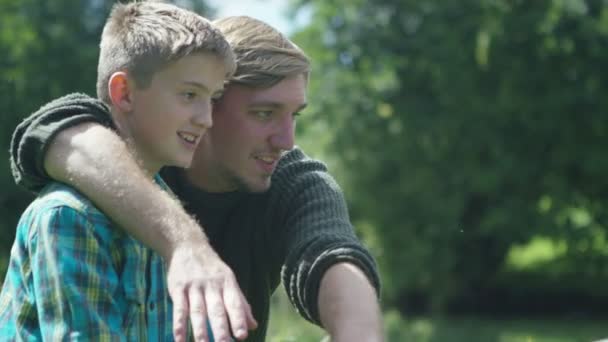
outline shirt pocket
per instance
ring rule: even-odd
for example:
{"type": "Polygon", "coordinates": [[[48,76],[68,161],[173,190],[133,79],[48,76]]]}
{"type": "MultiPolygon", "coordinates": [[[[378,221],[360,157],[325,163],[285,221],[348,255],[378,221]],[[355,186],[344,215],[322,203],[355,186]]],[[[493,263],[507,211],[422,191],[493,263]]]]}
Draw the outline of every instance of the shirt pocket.
{"type": "Polygon", "coordinates": [[[122,326],[127,341],[148,341],[146,325],[145,307],[146,303],[146,254],[137,246],[133,244],[127,243],[124,249],[124,265],[122,274],[120,280],[124,295],[124,307],[125,307],[122,326]]]}

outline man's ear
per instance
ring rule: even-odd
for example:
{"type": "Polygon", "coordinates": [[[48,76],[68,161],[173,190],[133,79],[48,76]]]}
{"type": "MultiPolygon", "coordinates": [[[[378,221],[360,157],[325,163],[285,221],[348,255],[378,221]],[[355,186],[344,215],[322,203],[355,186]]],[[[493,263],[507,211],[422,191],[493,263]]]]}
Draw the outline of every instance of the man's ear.
{"type": "Polygon", "coordinates": [[[126,113],[131,112],[133,108],[132,102],[132,98],[131,87],[134,86],[131,81],[128,77],[127,72],[116,72],[112,74],[109,80],[108,85],[109,94],[112,104],[120,111],[126,113]]]}

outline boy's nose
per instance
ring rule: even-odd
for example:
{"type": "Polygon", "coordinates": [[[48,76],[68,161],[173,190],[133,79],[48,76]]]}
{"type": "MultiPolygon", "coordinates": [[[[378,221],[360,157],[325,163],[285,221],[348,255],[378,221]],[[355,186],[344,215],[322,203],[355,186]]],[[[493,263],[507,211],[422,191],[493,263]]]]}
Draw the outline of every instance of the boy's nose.
{"type": "Polygon", "coordinates": [[[212,117],[211,105],[210,103],[202,106],[202,108],[199,108],[193,117],[193,123],[198,126],[202,126],[206,128],[210,128],[212,126],[213,122],[212,117]]]}

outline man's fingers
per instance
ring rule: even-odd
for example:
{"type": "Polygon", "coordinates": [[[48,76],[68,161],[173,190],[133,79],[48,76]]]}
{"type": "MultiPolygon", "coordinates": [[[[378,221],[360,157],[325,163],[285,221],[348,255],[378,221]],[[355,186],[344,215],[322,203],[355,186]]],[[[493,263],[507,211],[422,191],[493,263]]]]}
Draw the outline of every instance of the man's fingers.
{"type": "Polygon", "coordinates": [[[204,342],[208,341],[207,320],[207,311],[204,294],[202,288],[190,287],[189,292],[189,308],[190,318],[192,325],[192,329],[195,341],[199,342],[204,342]]]}
{"type": "Polygon", "coordinates": [[[247,313],[248,305],[238,286],[227,286],[224,290],[224,301],[233,336],[239,340],[243,340],[247,338],[249,327],[248,328],[247,313]]]}
{"type": "Polygon", "coordinates": [[[252,312],[251,306],[247,303],[246,315],[247,319],[248,328],[251,329],[256,329],[258,326],[258,324],[252,312]]]}
{"type": "Polygon", "coordinates": [[[173,330],[174,340],[177,342],[185,342],[187,335],[188,313],[188,299],[185,294],[182,290],[176,290],[171,294],[173,305],[173,330]]]}
{"type": "Polygon", "coordinates": [[[211,250],[205,249],[200,250],[187,245],[182,248],[176,249],[170,259],[168,277],[169,291],[174,303],[174,336],[176,341],[184,341],[188,332],[188,323],[191,322],[195,341],[208,341],[212,336],[216,342],[232,341],[230,328],[232,324],[234,334],[237,339],[246,339],[249,330],[255,328],[257,324],[253,318],[250,307],[242,293],[230,268],[211,250]]]}
{"type": "Polygon", "coordinates": [[[211,287],[206,289],[205,296],[209,319],[215,341],[220,342],[230,341],[230,335],[222,293],[221,289],[211,287]]]}

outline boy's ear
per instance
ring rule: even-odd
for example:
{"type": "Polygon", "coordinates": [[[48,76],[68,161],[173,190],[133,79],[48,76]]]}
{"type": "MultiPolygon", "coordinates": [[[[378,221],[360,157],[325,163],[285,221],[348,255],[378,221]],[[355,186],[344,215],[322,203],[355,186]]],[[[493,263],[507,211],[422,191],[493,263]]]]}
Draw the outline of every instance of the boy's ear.
{"type": "Polygon", "coordinates": [[[131,83],[126,72],[115,72],[110,78],[108,83],[109,95],[113,105],[119,110],[126,113],[131,112],[133,108],[132,103],[131,83]]]}

